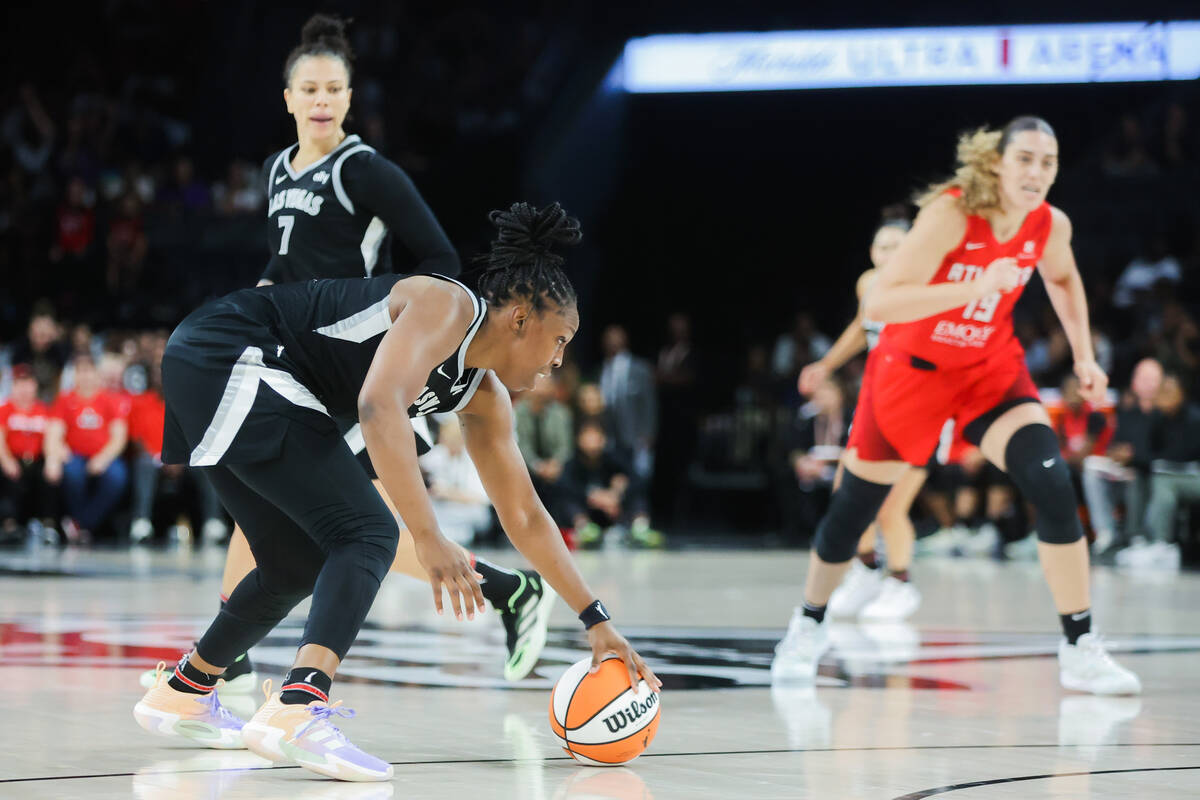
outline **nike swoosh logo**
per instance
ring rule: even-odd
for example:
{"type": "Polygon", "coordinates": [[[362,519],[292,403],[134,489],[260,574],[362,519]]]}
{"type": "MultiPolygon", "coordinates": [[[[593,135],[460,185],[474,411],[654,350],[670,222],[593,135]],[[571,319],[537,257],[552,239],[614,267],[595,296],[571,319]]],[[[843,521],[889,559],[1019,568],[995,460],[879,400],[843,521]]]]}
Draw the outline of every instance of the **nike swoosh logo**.
{"type": "Polygon", "coordinates": [[[450,379],[449,375],[443,371],[443,365],[439,365],[435,371],[447,380],[451,380],[450,379]]]}
{"type": "Polygon", "coordinates": [[[278,176],[275,180],[275,184],[277,185],[287,179],[287,175],[286,174],[278,176]]]}
{"type": "Polygon", "coordinates": [[[1073,621],[1080,621],[1089,617],[1090,617],[1090,611],[1078,613],[1070,615],[1073,621]]]}
{"type": "Polygon", "coordinates": [[[986,246],[984,243],[965,243],[965,250],[973,250],[980,249],[986,246]]]}
{"type": "Polygon", "coordinates": [[[315,675],[317,671],[313,671],[305,678],[304,682],[307,683],[311,683],[312,679],[315,675]]]}
{"type": "Polygon", "coordinates": [[[1053,466],[1056,459],[1052,458],[1042,462],[1042,466],[1045,468],[1049,468],[1053,466]]]}

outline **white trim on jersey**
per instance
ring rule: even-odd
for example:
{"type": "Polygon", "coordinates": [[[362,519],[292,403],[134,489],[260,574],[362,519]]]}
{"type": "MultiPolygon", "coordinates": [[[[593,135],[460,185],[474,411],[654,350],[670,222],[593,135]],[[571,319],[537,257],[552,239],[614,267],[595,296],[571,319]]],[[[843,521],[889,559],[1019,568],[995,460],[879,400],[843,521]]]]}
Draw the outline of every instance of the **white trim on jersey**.
{"type": "Polygon", "coordinates": [[[478,368],[466,390],[452,411],[457,412],[463,409],[470,401],[477,390],[487,370],[478,368]]]}
{"type": "Polygon", "coordinates": [[[347,445],[354,454],[357,455],[366,449],[365,440],[362,432],[360,423],[355,423],[352,427],[347,430],[343,437],[347,445]]]}
{"type": "Polygon", "coordinates": [[[275,179],[278,168],[289,150],[284,150],[279,153],[273,163],[268,176],[267,191],[268,201],[274,191],[275,179]]]}
{"type": "Polygon", "coordinates": [[[355,211],[354,206],[344,188],[341,178],[342,165],[347,158],[359,152],[375,152],[374,148],[365,144],[361,144],[342,152],[334,163],[331,171],[334,191],[337,198],[341,204],[349,214],[354,215],[355,211]]]}
{"type": "MultiPolygon", "coordinates": [[[[344,434],[343,438],[347,445],[356,456],[366,449],[365,440],[361,427],[361,423],[356,423],[344,434]]],[[[427,447],[432,447],[432,439],[426,417],[409,418],[414,434],[424,442],[427,447]]]]}
{"type": "Polygon", "coordinates": [[[366,308],[348,317],[328,325],[315,329],[318,334],[355,343],[361,343],[388,330],[393,323],[389,309],[389,295],[366,308]]]}
{"type": "Polygon", "coordinates": [[[379,217],[373,217],[365,232],[360,247],[364,262],[365,277],[372,277],[373,271],[376,265],[382,242],[387,233],[387,227],[379,217]]]}
{"type": "Polygon", "coordinates": [[[261,348],[251,346],[245,349],[234,365],[217,409],[201,441],[189,456],[189,465],[195,467],[216,465],[229,449],[250,411],[257,396],[260,383],[265,383],[289,402],[328,415],[326,408],[311,392],[292,375],[282,370],[266,367],[261,348]]]}
{"type": "Polygon", "coordinates": [[[476,316],[465,337],[458,351],[458,374],[460,378],[465,370],[465,358],[467,350],[474,337],[480,328],[486,315],[487,303],[477,296],[458,281],[454,281],[467,291],[476,305],[476,316]]]}
{"type": "MultiPolygon", "coordinates": [[[[285,169],[292,180],[296,180],[347,147],[361,142],[360,137],[356,134],[347,136],[340,144],[322,158],[305,167],[302,171],[296,172],[291,165],[291,158],[286,156],[292,152],[293,148],[298,148],[299,144],[292,145],[283,151],[285,169]]],[[[366,145],[360,145],[366,147],[366,145]]]]}

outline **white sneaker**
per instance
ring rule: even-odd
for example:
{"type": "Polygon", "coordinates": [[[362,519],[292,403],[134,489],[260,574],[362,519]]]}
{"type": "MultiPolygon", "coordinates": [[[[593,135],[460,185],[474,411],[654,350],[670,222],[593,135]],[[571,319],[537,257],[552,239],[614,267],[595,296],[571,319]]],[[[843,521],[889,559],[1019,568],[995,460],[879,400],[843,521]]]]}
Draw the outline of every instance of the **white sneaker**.
{"type": "Polygon", "coordinates": [[[1129,546],[1118,551],[1115,555],[1115,563],[1122,567],[1140,567],[1149,563],[1151,552],[1151,546],[1141,537],[1134,537],[1129,546]]]}
{"type": "Polygon", "coordinates": [[[1060,682],[1064,688],[1100,695],[1118,695],[1139,694],[1141,690],[1140,680],[1134,673],[1115,662],[1108,653],[1102,638],[1097,633],[1088,633],[1080,637],[1075,645],[1070,645],[1064,638],[1059,644],[1060,682]]]}
{"type": "Polygon", "coordinates": [[[998,551],[999,545],[1001,539],[999,531],[993,523],[985,522],[975,533],[969,534],[963,541],[961,545],[962,552],[966,555],[972,557],[990,557],[998,551]]]}
{"type": "Polygon", "coordinates": [[[140,544],[150,537],[153,533],[153,526],[150,520],[146,518],[138,518],[133,520],[130,527],[130,539],[132,544],[140,544]]]}
{"type": "Polygon", "coordinates": [[[210,544],[215,544],[223,542],[229,536],[229,531],[228,527],[223,520],[214,518],[206,521],[202,527],[202,537],[204,542],[210,544]]]}
{"type": "Polygon", "coordinates": [[[1036,532],[1031,532],[1023,538],[1003,545],[1002,551],[1005,559],[1019,561],[1035,561],[1039,559],[1038,548],[1038,541],[1036,532]]]}
{"type": "Polygon", "coordinates": [[[1109,550],[1114,544],[1116,540],[1116,536],[1114,531],[1101,529],[1096,531],[1096,538],[1092,545],[1092,552],[1096,554],[1102,554],[1109,550]]]}
{"type": "Polygon", "coordinates": [[[883,573],[881,569],[871,569],[864,565],[856,556],[852,562],[852,566],[842,582],[833,593],[827,606],[827,613],[834,617],[851,617],[856,615],[869,603],[878,596],[883,584],[883,573]]]}
{"type": "Polygon", "coordinates": [[[942,528],[930,535],[917,540],[915,544],[915,551],[921,555],[936,556],[954,556],[960,553],[964,541],[970,536],[970,531],[964,526],[958,524],[948,528],[942,528]]]}
{"type": "Polygon", "coordinates": [[[1179,570],[1181,565],[1181,553],[1178,545],[1166,542],[1155,542],[1149,546],[1150,556],[1149,560],[1151,565],[1159,569],[1174,570],[1179,570]]]}
{"type": "Polygon", "coordinates": [[[803,608],[797,607],[794,612],[784,639],[778,643],[771,668],[772,683],[810,684],[814,682],[820,658],[829,647],[828,627],[824,624],[819,624],[813,619],[803,615],[803,608]]]}
{"type": "Polygon", "coordinates": [[[862,620],[894,621],[906,619],[914,613],[920,605],[921,597],[919,590],[909,582],[902,581],[890,575],[883,581],[879,594],[870,602],[863,607],[859,615],[862,620]]]}

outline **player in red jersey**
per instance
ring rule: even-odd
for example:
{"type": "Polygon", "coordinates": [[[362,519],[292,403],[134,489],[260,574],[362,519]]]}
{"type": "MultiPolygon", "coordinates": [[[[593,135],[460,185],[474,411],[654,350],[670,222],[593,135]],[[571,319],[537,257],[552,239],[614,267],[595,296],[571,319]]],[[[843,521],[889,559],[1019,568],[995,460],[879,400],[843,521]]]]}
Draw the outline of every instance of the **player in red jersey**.
{"type": "Polygon", "coordinates": [[[870,355],[844,460],[844,478],[817,530],[801,609],[797,608],[772,665],[773,681],[812,681],[821,654],[828,646],[824,609],[853,557],[859,536],[876,515],[892,485],[912,465],[924,465],[933,452],[945,420],[952,419],[993,464],[1005,471],[1037,511],[1038,553],[1065,633],[1059,647],[1060,679],[1065,688],[1104,694],[1139,693],[1138,677],[1112,660],[1097,635],[1091,633],[1087,546],[1077,514],[1071,478],[1013,332],[1011,310],[1036,267],[1072,348],[1083,398],[1098,402],[1107,390],[1107,377],[1094,360],[1084,289],[1070,245],[1071,226],[1066,214],[1044,202],[1058,171],[1058,144],[1052,128],[1042,118],[1017,117],[1000,131],[982,129],[959,139],[958,168],[952,178],[924,192],[913,228],[877,276],[865,301],[865,316],[886,324],[880,344],[870,355]]]}

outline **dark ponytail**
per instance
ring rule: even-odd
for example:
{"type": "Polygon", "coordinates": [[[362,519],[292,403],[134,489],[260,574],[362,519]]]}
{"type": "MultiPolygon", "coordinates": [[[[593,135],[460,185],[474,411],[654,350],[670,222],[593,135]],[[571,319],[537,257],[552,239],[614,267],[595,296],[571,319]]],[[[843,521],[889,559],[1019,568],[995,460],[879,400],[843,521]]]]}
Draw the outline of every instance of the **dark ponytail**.
{"type": "Polygon", "coordinates": [[[577,301],[575,291],[562,269],[564,258],[551,249],[556,245],[573,245],[582,240],[579,221],[566,213],[557,202],[540,210],[526,203],[515,203],[506,211],[497,210],[490,213],[489,218],[499,231],[489,253],[479,259],[484,265],[477,281],[478,293],[492,305],[501,305],[514,298],[528,299],[535,311],[542,311],[551,303],[560,308],[572,305],[577,301]]]}
{"type": "Polygon", "coordinates": [[[346,35],[346,28],[351,20],[344,20],[337,16],[318,13],[309,18],[301,30],[301,43],[290,52],[286,60],[283,75],[286,85],[290,85],[292,73],[300,58],[308,56],[328,56],[339,58],[345,66],[349,83],[353,53],[346,35]]]}

